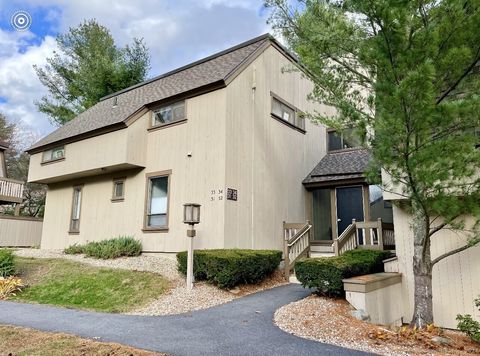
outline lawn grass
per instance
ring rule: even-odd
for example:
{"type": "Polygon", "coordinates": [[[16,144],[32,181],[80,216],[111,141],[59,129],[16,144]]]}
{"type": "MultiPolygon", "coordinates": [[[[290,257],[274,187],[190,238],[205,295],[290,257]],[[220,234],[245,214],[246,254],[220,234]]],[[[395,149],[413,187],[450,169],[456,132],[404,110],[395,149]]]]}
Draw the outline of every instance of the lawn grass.
{"type": "Polygon", "coordinates": [[[155,273],[93,267],[82,263],[58,259],[45,259],[17,258],[17,273],[27,286],[24,290],[11,298],[11,300],[30,302],[105,312],[127,312],[147,304],[150,301],[164,293],[168,286],[168,280],[155,273]]]}
{"type": "Polygon", "coordinates": [[[0,326],[0,355],[24,355],[47,356],[59,356],[63,355],[80,356],[92,355],[109,356],[128,356],[132,355],[141,356],[166,355],[137,349],[118,344],[99,342],[65,334],[48,333],[30,329],[10,326],[0,326]]]}

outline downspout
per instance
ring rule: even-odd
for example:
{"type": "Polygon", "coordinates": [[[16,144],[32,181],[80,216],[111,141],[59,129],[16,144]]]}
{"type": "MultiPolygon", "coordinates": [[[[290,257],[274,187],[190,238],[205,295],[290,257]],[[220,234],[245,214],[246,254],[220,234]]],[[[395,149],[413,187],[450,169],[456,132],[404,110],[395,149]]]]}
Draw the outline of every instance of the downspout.
{"type": "Polygon", "coordinates": [[[252,95],[252,113],[251,117],[252,123],[251,121],[252,127],[252,148],[251,171],[251,234],[250,232],[251,238],[251,248],[254,249],[254,216],[255,218],[254,209],[254,184],[255,180],[254,177],[254,173],[255,149],[255,104],[256,82],[256,66],[253,66],[252,95]]]}

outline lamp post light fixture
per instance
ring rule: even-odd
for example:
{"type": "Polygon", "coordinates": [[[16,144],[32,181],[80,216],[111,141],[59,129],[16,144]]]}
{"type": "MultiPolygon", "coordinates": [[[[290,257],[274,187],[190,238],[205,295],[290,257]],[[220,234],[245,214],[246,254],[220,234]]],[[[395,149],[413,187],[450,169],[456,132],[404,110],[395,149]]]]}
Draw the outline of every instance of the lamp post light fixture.
{"type": "Polygon", "coordinates": [[[192,290],[193,288],[193,237],[195,237],[196,233],[194,226],[200,222],[200,204],[193,203],[184,204],[184,217],[183,222],[189,225],[189,229],[187,231],[188,242],[187,259],[187,289],[192,290]]]}

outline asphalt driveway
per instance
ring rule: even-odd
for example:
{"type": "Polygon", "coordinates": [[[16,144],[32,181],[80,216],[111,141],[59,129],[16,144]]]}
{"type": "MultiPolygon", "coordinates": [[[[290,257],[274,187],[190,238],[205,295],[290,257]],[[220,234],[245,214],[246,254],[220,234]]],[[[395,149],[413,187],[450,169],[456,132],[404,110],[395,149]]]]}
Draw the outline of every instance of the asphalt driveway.
{"type": "Polygon", "coordinates": [[[219,306],[204,310],[179,315],[150,317],[98,313],[47,306],[0,301],[0,324],[4,324],[28,327],[45,331],[70,333],[88,338],[98,338],[102,341],[116,342],[139,348],[164,352],[174,355],[250,355],[367,355],[362,352],[338,347],[304,339],[282,332],[272,321],[275,310],[284,305],[307,296],[309,292],[296,284],[290,284],[247,296],[219,306]]]}

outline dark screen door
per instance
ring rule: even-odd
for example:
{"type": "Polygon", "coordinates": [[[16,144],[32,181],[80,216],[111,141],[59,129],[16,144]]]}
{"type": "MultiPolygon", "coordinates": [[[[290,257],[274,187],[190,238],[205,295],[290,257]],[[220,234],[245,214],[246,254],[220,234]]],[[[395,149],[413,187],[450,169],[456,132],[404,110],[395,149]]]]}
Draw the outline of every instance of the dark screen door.
{"type": "Polygon", "coordinates": [[[356,186],[354,187],[344,187],[336,189],[337,217],[338,236],[352,223],[352,219],[356,219],[358,221],[364,221],[362,186],[356,186]]]}

